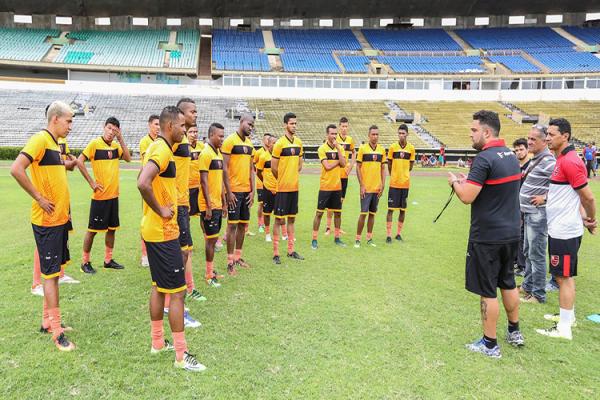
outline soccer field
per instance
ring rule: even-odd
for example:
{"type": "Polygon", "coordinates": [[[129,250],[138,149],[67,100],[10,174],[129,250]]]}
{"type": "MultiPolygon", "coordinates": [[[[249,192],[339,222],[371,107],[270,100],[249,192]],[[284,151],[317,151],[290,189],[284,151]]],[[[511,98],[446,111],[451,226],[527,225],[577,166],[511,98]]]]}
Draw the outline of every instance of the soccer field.
{"type": "MultiPolygon", "coordinates": [[[[203,241],[197,219],[192,221],[196,249],[193,256],[195,283],[208,298],[206,302],[189,302],[190,313],[204,325],[185,332],[190,352],[209,368],[204,373],[192,374],[173,368],[174,353],[151,355],[148,304],[150,277],[148,269],[139,266],[141,200],[135,184],[137,170],[121,171],[120,226],[113,256],[127,267],[122,271],[100,269],[94,277],[79,272],[82,241],[87,224],[90,190],[78,172],[69,173],[74,228],[69,245],[73,261],[66,273],[81,281],[79,285],[61,285],[61,309],[64,321],[76,330],[68,335],[78,347],[73,353],[59,353],[46,335],[39,334],[43,298],[30,294],[34,242],[29,217],[30,199],[11,177],[6,162],[0,167],[1,219],[5,225],[0,237],[0,290],[2,294],[0,328],[0,399],[108,398],[163,399],[174,397],[185,399],[287,399],[298,398],[323,399],[409,399],[452,398],[481,399],[540,398],[591,399],[600,397],[600,326],[585,319],[587,315],[600,312],[600,279],[598,238],[585,234],[580,254],[576,311],[578,323],[572,343],[535,334],[535,328],[549,327],[542,314],[558,312],[557,292],[549,294],[548,304],[521,306],[521,325],[527,346],[516,350],[504,342],[506,319],[502,310],[498,335],[504,358],[496,360],[466,351],[464,344],[480,337],[479,298],[464,289],[464,268],[470,209],[455,199],[437,224],[431,223],[446,200],[449,191],[445,177],[413,176],[403,242],[385,245],[385,216],[387,193],[382,198],[373,236],[378,247],[352,248],[358,214],[358,187],[352,176],[343,215],[346,248],[333,247],[333,237],[319,235],[319,250],[309,249],[319,181],[318,175],[302,175],[300,190],[300,212],[296,228],[297,250],[307,261],[291,262],[284,256],[281,267],[271,264],[272,247],[261,234],[246,239],[244,257],[254,267],[234,278],[226,277],[218,290],[203,285],[204,260],[203,241]]],[[[103,235],[98,235],[93,248],[92,263],[98,268],[103,260],[103,235]]],[[[217,253],[215,267],[225,273],[226,253],[217,253]]],[[[600,195],[600,184],[591,182],[596,196],[600,195]]],[[[251,230],[257,232],[254,206],[251,230]]]]}

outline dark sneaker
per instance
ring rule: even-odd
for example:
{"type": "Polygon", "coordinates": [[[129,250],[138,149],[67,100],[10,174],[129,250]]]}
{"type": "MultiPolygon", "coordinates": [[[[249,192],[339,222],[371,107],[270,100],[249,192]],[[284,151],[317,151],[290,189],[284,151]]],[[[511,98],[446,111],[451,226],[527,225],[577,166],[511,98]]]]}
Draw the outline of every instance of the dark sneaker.
{"type": "Polygon", "coordinates": [[[392,238],[388,236],[386,239],[386,243],[389,244],[393,243],[392,242],[392,238]]]}
{"type": "Polygon", "coordinates": [[[395,240],[399,241],[403,241],[402,236],[399,234],[398,233],[395,237],[395,240]]]}
{"type": "MultiPolygon", "coordinates": [[[[52,329],[51,327],[45,328],[42,326],[41,325],[39,332],[43,334],[47,334],[52,333],[52,329]]],[[[61,323],[61,328],[62,328],[64,332],[68,332],[73,331],[73,328],[69,326],[65,326],[65,325],[61,323]]]]}
{"type": "Polygon", "coordinates": [[[519,347],[524,346],[525,342],[522,333],[518,330],[513,332],[512,333],[507,331],[506,337],[506,341],[511,345],[515,347],[519,347]]]}
{"type": "Polygon", "coordinates": [[[280,255],[279,257],[278,255],[273,257],[273,263],[277,265],[280,265],[281,264],[280,255]]]}
{"type": "Polygon", "coordinates": [[[335,238],[334,243],[336,245],[342,247],[346,247],[346,244],[339,238],[335,238]]]}
{"type": "Polygon", "coordinates": [[[326,235],[330,235],[331,231],[332,230],[328,227],[327,227],[324,234],[326,235]]]}
{"type": "Polygon", "coordinates": [[[66,352],[71,351],[75,349],[75,347],[74,343],[70,342],[62,332],[55,341],[55,344],[57,348],[61,351],[65,351],[66,352]]]}
{"type": "Polygon", "coordinates": [[[104,262],[104,268],[111,269],[119,270],[124,269],[124,266],[116,262],[115,260],[111,259],[108,263],[104,262]]]}
{"type": "Polygon", "coordinates": [[[215,270],[213,270],[213,278],[218,279],[220,279],[224,278],[224,275],[220,274],[215,270]]]}
{"type": "Polygon", "coordinates": [[[311,249],[315,250],[318,249],[318,243],[316,239],[313,239],[311,243],[311,249]]]}
{"type": "Polygon", "coordinates": [[[81,272],[88,274],[95,274],[96,272],[96,271],[92,266],[91,262],[87,262],[87,263],[82,264],[80,268],[81,272]]]}
{"type": "Polygon", "coordinates": [[[287,254],[288,258],[291,258],[297,260],[305,260],[304,258],[295,251],[294,252],[287,254]]]}
{"type": "Polygon", "coordinates": [[[228,275],[231,276],[237,276],[238,274],[237,270],[235,269],[235,265],[233,262],[232,264],[228,264],[227,269],[228,275]]]}
{"type": "Polygon", "coordinates": [[[242,258],[238,259],[235,264],[244,269],[248,269],[251,268],[251,265],[242,258]]]}

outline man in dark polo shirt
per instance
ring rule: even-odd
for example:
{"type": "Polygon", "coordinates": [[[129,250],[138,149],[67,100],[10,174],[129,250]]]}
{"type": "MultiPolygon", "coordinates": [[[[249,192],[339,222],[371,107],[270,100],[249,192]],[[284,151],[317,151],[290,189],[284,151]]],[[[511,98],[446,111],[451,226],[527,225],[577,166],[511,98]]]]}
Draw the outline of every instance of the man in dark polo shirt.
{"type": "Polygon", "coordinates": [[[471,223],[466,263],[466,289],[471,292],[480,295],[481,316],[483,327],[483,338],[465,346],[470,350],[495,358],[501,358],[500,348],[497,343],[496,328],[499,312],[499,306],[497,298],[497,288],[501,289],[502,298],[508,319],[507,342],[514,346],[524,346],[524,339],[519,329],[519,296],[514,277],[513,264],[517,252],[520,233],[519,189],[521,176],[519,164],[514,153],[506,147],[504,140],[499,139],[500,123],[497,113],[491,111],[481,110],[473,115],[470,136],[473,142],[473,148],[480,151],[473,161],[468,177],[463,174],[458,178],[450,172],[448,182],[462,202],[471,205],[471,223]]]}

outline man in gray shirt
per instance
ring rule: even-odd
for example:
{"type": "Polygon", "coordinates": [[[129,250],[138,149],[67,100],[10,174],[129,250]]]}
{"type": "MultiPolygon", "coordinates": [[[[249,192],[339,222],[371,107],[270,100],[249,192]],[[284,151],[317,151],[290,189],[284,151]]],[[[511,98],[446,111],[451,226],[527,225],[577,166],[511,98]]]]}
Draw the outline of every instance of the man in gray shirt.
{"type": "Polygon", "coordinates": [[[528,135],[528,150],[534,155],[527,168],[523,173],[523,183],[520,190],[520,209],[524,217],[524,232],[525,277],[521,289],[523,296],[520,302],[531,303],[546,303],[546,297],[545,285],[547,237],[546,198],[549,188],[551,176],[556,162],[554,157],[548,149],[546,142],[546,127],[539,125],[534,125],[528,135]]]}

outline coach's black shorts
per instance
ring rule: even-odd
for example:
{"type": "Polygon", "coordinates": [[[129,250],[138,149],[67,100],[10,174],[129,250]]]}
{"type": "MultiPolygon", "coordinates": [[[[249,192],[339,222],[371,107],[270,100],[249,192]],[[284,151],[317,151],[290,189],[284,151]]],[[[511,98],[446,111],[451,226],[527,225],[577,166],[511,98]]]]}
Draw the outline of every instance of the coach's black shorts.
{"type": "Polygon", "coordinates": [[[566,277],[572,277],[577,276],[578,252],[581,243],[582,237],[578,237],[569,239],[556,239],[548,236],[548,248],[550,264],[549,270],[553,276],[566,277]]]}
{"type": "Polygon", "coordinates": [[[41,276],[47,279],[51,279],[60,275],[61,266],[65,265],[70,261],[70,257],[68,245],[68,228],[67,224],[51,227],[45,227],[32,224],[33,231],[39,256],[40,264],[41,276]]]}
{"type": "Polygon", "coordinates": [[[407,200],[409,192],[409,188],[394,188],[390,187],[388,193],[388,210],[406,210],[407,206],[407,200]]]}
{"type": "Polygon", "coordinates": [[[177,206],[177,221],[179,228],[179,241],[181,250],[191,250],[193,247],[192,235],[190,225],[189,208],[186,206],[177,206]]]}
{"type": "Polygon", "coordinates": [[[195,216],[199,215],[200,212],[198,204],[199,188],[190,188],[189,191],[189,200],[190,204],[189,215],[191,216],[195,216]]]}
{"type": "Polygon", "coordinates": [[[348,178],[341,178],[342,191],[341,196],[342,200],[345,199],[347,191],[348,183],[348,178]]]}
{"type": "Polygon", "coordinates": [[[377,212],[379,199],[378,193],[365,193],[365,197],[361,199],[361,214],[365,214],[369,213],[374,214],[377,212]]]}
{"type": "Polygon", "coordinates": [[[514,262],[518,249],[518,241],[516,242],[501,244],[493,244],[469,242],[468,245],[466,261],[466,289],[471,292],[487,298],[497,298],[497,288],[504,289],[513,289],[516,287],[514,274],[514,262]]]}
{"type": "Polygon", "coordinates": [[[263,188],[259,188],[258,190],[257,188],[257,199],[258,203],[263,203],[264,201],[264,191],[267,190],[263,188]]]}
{"type": "Polygon", "coordinates": [[[293,192],[278,192],[275,196],[274,209],[274,213],[277,218],[294,217],[298,214],[298,190],[293,192]]]}
{"type": "Polygon", "coordinates": [[[221,230],[222,222],[222,210],[220,209],[217,210],[213,209],[211,219],[207,220],[205,217],[207,213],[205,211],[201,212],[200,217],[202,226],[206,239],[214,238],[219,236],[221,230]]]}
{"type": "Polygon", "coordinates": [[[156,287],[159,292],[166,293],[176,293],[186,289],[186,285],[184,268],[182,254],[180,248],[179,241],[175,239],[174,240],[163,242],[145,242],[146,246],[151,275],[152,281],[152,285],[156,287]]]}
{"type": "Polygon", "coordinates": [[[228,207],[228,223],[234,223],[232,224],[241,223],[249,223],[250,219],[250,210],[247,203],[247,198],[250,192],[233,192],[236,199],[236,204],[234,208],[228,207]]]}
{"type": "Polygon", "coordinates": [[[317,210],[322,212],[327,209],[331,211],[341,211],[342,207],[342,190],[332,191],[326,191],[320,190],[318,196],[318,201],[317,210]]]}
{"type": "Polygon", "coordinates": [[[275,200],[276,194],[265,188],[264,190],[263,188],[263,214],[266,215],[270,215],[273,213],[274,209],[275,200]]]}
{"type": "Polygon", "coordinates": [[[91,202],[88,227],[88,230],[92,232],[104,232],[108,230],[116,230],[120,227],[119,216],[119,197],[107,200],[98,200],[92,199],[91,202]]]}

